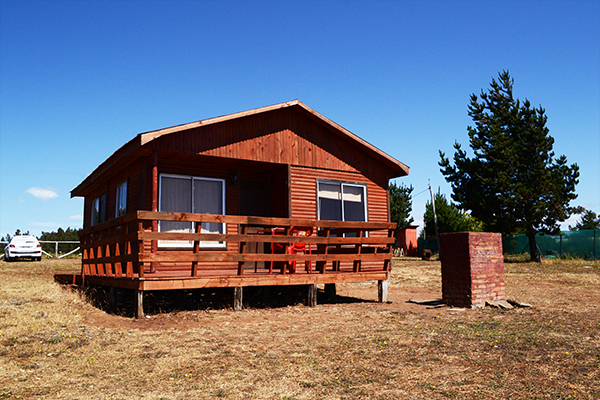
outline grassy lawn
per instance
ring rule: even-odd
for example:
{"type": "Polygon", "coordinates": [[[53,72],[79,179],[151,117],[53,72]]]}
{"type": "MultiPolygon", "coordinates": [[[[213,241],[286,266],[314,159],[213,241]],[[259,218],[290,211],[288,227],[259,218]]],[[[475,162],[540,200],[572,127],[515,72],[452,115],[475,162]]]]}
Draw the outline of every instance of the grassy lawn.
{"type": "Polygon", "coordinates": [[[241,312],[203,302],[164,313],[152,313],[143,321],[103,312],[80,293],[62,288],[53,282],[52,273],[79,270],[79,260],[44,260],[40,262],[0,262],[0,398],[28,399],[382,399],[600,399],[600,263],[587,261],[555,261],[547,264],[505,263],[507,298],[531,304],[532,308],[464,310],[443,307],[435,308],[405,303],[406,296],[441,298],[440,263],[396,258],[389,290],[391,303],[376,303],[377,285],[338,285],[338,294],[344,299],[309,308],[302,305],[302,297],[278,307],[248,306],[241,312]]]}

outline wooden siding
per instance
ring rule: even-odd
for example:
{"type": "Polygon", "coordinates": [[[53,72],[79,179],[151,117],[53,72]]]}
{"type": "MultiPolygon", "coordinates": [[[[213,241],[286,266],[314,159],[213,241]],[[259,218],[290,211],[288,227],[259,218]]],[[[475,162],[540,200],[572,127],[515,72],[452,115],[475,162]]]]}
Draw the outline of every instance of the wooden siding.
{"type": "Polygon", "coordinates": [[[394,175],[392,171],[347,137],[333,133],[331,126],[325,126],[291,109],[284,109],[228,121],[215,125],[202,126],[186,131],[164,135],[147,144],[161,151],[171,151],[181,153],[190,153],[215,157],[311,167],[350,172],[372,173],[394,175]]]}
{"type": "Polygon", "coordinates": [[[84,205],[84,215],[83,228],[91,227],[91,214],[92,202],[97,198],[103,194],[107,194],[107,213],[106,218],[109,220],[115,217],[116,199],[116,187],[127,180],[127,208],[128,212],[138,210],[138,200],[140,193],[141,175],[140,161],[138,160],[125,166],[109,176],[99,181],[90,188],[89,194],[85,196],[84,205]]]}
{"type": "MultiPolygon", "coordinates": [[[[388,222],[388,194],[385,188],[385,177],[374,177],[371,179],[360,174],[337,171],[333,171],[295,167],[291,167],[291,208],[292,212],[290,218],[307,219],[317,219],[317,182],[318,180],[365,184],[367,189],[367,200],[368,222],[388,222]]],[[[380,236],[385,236],[385,232],[376,231],[369,233],[375,237],[380,236]]],[[[371,268],[376,266],[376,262],[365,261],[364,265],[371,268]]],[[[347,261],[341,263],[341,269],[348,266],[352,263],[347,261]]]]}
{"type": "Polygon", "coordinates": [[[381,177],[379,177],[379,183],[361,174],[295,167],[291,167],[291,197],[292,211],[291,218],[317,219],[317,189],[316,184],[318,180],[365,184],[367,187],[367,196],[368,218],[369,222],[388,222],[388,194],[381,177]]]}

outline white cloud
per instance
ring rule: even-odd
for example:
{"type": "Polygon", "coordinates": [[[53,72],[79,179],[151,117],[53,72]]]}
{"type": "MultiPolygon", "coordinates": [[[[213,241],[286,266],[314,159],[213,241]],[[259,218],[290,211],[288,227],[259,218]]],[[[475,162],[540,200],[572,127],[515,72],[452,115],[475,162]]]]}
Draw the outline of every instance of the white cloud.
{"type": "Polygon", "coordinates": [[[73,215],[75,216],[70,216],[69,219],[72,220],[82,221],[83,220],[83,216],[81,215],[73,215]]]}
{"type": "Polygon", "coordinates": [[[32,195],[37,198],[41,201],[46,201],[50,199],[58,197],[58,195],[56,189],[49,188],[45,188],[33,187],[31,188],[26,190],[26,192],[32,195]]]}

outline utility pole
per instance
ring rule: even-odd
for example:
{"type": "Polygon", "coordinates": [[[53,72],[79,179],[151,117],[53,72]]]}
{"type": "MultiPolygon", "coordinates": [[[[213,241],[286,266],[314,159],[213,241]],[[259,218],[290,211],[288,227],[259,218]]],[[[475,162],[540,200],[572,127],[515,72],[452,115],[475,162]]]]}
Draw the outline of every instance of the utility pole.
{"type": "Polygon", "coordinates": [[[434,218],[435,231],[437,244],[438,252],[438,257],[442,256],[441,255],[441,250],[439,233],[438,226],[437,217],[436,213],[434,196],[431,185],[429,180],[429,188],[431,197],[432,207],[434,218]]]}

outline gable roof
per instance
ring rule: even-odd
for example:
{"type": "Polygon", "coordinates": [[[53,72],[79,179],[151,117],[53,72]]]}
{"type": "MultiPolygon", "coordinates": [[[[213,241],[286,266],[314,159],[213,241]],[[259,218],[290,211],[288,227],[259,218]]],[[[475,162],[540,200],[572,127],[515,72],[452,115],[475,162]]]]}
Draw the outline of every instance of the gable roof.
{"type": "Polygon", "coordinates": [[[306,115],[318,123],[327,127],[334,133],[347,138],[363,149],[368,154],[377,159],[396,173],[396,177],[408,175],[409,167],[384,152],[351,132],[310,108],[298,100],[286,102],[231,114],[147,132],[139,134],[120,148],[94,170],[87,178],[71,191],[71,197],[79,196],[83,191],[111,167],[126,157],[131,156],[149,143],[164,136],[197,128],[216,124],[285,108],[291,108],[306,115]]]}

